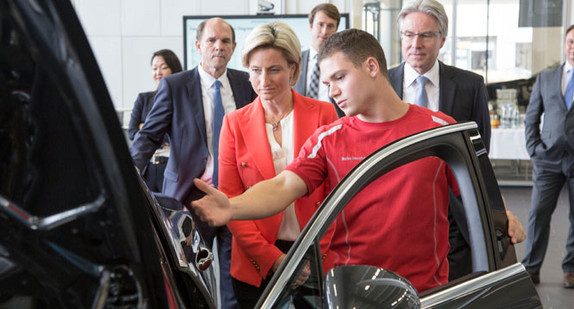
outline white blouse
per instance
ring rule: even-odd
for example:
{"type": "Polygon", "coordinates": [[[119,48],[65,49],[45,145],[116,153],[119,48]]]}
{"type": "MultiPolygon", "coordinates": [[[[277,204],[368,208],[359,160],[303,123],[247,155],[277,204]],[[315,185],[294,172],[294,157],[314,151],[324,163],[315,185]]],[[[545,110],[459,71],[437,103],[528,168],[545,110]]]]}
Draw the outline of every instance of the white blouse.
{"type": "MultiPolygon", "coordinates": [[[[282,138],[282,145],[279,145],[274,136],[273,129],[271,124],[266,123],[266,131],[271,150],[275,171],[277,175],[288,165],[293,161],[294,155],[294,141],[293,134],[294,130],[293,121],[293,113],[292,111],[280,121],[282,138]]],[[[300,227],[296,215],[293,203],[284,210],[283,218],[278,232],[277,239],[281,240],[294,241],[300,233],[300,227]]]]}

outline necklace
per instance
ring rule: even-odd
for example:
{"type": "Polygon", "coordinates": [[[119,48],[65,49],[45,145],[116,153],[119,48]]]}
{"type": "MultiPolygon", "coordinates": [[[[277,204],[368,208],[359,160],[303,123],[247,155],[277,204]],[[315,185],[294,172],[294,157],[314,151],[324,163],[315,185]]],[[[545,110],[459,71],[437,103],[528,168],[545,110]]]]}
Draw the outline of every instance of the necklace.
{"type": "Polygon", "coordinates": [[[275,131],[277,130],[280,124],[281,120],[283,120],[290,112],[290,111],[286,113],[281,116],[276,122],[272,122],[270,123],[272,127],[272,130],[275,131]]]}
{"type": "Polygon", "coordinates": [[[279,125],[281,120],[278,121],[274,123],[271,123],[272,127],[272,130],[275,131],[278,129],[278,125],[279,125]]]}

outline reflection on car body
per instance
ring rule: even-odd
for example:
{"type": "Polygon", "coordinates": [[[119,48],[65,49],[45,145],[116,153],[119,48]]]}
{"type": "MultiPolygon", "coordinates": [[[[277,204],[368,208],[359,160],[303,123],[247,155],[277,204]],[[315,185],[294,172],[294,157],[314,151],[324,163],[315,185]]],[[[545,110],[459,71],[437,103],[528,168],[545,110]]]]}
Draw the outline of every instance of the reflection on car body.
{"type": "MultiPolygon", "coordinates": [[[[0,308],[218,308],[213,254],[202,239],[188,210],[177,201],[168,197],[150,194],[134,168],[109,94],[71,3],[67,1],[29,0],[0,1],[0,308]]],[[[355,305],[362,308],[373,306],[438,308],[463,307],[540,307],[538,296],[522,265],[516,262],[514,250],[506,235],[506,216],[500,194],[485,149],[473,123],[463,123],[426,131],[398,141],[378,151],[358,165],[329,196],[291,249],[258,305],[265,308],[280,307],[294,301],[296,307],[317,308],[355,305]],[[473,274],[417,295],[408,281],[387,270],[365,266],[344,266],[324,272],[318,240],[352,197],[370,182],[396,167],[426,156],[436,156],[444,160],[454,172],[459,185],[468,218],[473,252],[473,274]],[[311,267],[311,276],[303,286],[292,288],[298,272],[307,265],[311,267]],[[350,288],[342,289],[338,280],[344,280],[344,284],[370,292],[363,294],[350,288]]]]}

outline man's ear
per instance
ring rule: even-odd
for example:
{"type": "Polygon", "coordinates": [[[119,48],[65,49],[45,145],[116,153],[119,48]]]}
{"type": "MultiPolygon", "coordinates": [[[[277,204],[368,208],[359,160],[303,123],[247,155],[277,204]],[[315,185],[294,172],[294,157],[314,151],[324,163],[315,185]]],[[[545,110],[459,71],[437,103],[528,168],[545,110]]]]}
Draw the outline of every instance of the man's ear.
{"type": "Polygon", "coordinates": [[[198,52],[199,51],[201,54],[200,43],[197,39],[195,42],[195,46],[198,52]]]}
{"type": "Polygon", "coordinates": [[[368,71],[370,76],[373,77],[377,76],[380,70],[378,62],[374,57],[368,57],[365,61],[365,66],[368,71]]]}

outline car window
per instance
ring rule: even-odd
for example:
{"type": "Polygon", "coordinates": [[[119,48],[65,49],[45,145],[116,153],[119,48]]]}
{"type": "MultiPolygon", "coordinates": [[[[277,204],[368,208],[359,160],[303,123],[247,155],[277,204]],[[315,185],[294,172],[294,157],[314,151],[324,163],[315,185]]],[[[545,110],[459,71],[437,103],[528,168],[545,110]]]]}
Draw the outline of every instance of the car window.
{"type": "Polygon", "coordinates": [[[71,209],[96,200],[101,192],[95,178],[89,154],[81,148],[81,124],[78,115],[74,115],[66,103],[70,98],[61,88],[60,81],[51,76],[49,63],[37,63],[37,56],[30,54],[36,49],[29,46],[19,30],[3,18],[0,32],[0,195],[5,201],[20,208],[31,215],[41,217],[53,215],[63,208],[71,209]]]}
{"type": "MultiPolygon", "coordinates": [[[[505,221],[495,227],[492,211],[505,212],[494,176],[487,173],[492,170],[489,162],[482,159],[486,154],[481,140],[477,136],[476,131],[471,130],[466,133],[447,134],[431,138],[427,136],[412,140],[410,145],[394,145],[388,148],[396,148],[392,154],[377,154],[382,157],[378,162],[370,157],[348,175],[327,199],[298,240],[294,247],[302,247],[300,251],[288,257],[296,260],[278,271],[291,272],[289,276],[276,275],[277,281],[271,282],[280,286],[285,283],[290,288],[281,290],[275,304],[284,302],[299,294],[304,298],[307,292],[299,292],[300,288],[307,290],[321,290],[321,280],[314,280],[309,283],[312,287],[304,286],[293,289],[293,284],[306,263],[311,260],[311,269],[319,268],[317,248],[317,242],[327,230],[329,224],[337,217],[335,221],[336,228],[346,228],[341,222],[342,217],[355,214],[348,213],[347,205],[355,199],[360,199],[369,196],[384,194],[373,190],[370,184],[382,181],[382,177],[391,177],[401,168],[427,160],[436,160],[445,164],[440,173],[453,173],[455,180],[454,192],[460,191],[462,204],[469,224],[470,239],[472,250],[472,271],[476,276],[503,266],[502,258],[508,251],[508,242],[503,240],[505,221]],[[501,231],[500,240],[495,234],[501,231]],[[307,237],[313,237],[313,241],[306,240],[307,237]],[[371,164],[365,162],[372,159],[371,164]]],[[[395,243],[414,229],[417,220],[410,222],[400,222],[396,227],[395,243]]],[[[386,218],[380,217],[362,219],[366,225],[382,226],[386,218]]],[[[375,252],[381,246],[374,241],[363,245],[375,252]]],[[[428,228],[428,233],[437,233],[432,226],[417,230],[418,234],[428,228]]],[[[411,188],[399,194],[421,194],[411,188]]],[[[403,264],[421,263],[411,256],[411,260],[404,260],[403,264]]],[[[377,257],[367,255],[366,260],[376,263],[377,257]]],[[[442,239],[448,238],[448,230],[445,235],[443,223],[441,234],[442,239]]],[[[272,289],[268,287],[269,299],[274,297],[272,289]]],[[[392,211],[392,205],[382,205],[392,211]]],[[[444,244],[440,255],[444,256],[444,244]]],[[[410,214],[414,219],[419,214],[410,214]]],[[[314,270],[317,276],[322,271],[314,270]]],[[[443,175],[446,179],[452,176],[443,175]]],[[[513,262],[511,257],[507,263],[513,262]]],[[[437,175],[424,175],[432,177],[437,175]]]]}

